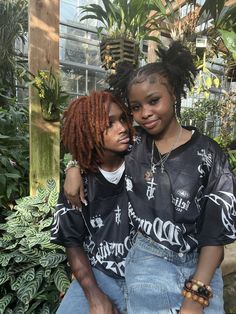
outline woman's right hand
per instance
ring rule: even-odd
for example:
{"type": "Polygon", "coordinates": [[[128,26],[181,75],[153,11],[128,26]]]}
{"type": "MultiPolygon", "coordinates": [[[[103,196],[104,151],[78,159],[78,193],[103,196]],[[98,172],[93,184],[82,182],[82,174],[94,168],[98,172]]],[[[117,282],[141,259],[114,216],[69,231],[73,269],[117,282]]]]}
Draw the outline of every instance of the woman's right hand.
{"type": "Polygon", "coordinates": [[[74,207],[79,208],[81,207],[81,202],[86,205],[87,205],[87,201],[86,201],[84,193],[84,189],[82,177],[80,171],[81,170],[77,167],[70,167],[66,172],[66,176],[64,184],[64,193],[67,199],[74,207]]]}

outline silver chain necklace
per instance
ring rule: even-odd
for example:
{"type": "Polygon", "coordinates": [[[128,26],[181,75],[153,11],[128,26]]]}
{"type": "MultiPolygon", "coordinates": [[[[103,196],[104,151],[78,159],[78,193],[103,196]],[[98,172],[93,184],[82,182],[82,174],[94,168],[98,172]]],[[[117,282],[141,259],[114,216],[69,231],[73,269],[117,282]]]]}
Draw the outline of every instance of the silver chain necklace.
{"type": "Polygon", "coordinates": [[[154,156],[154,148],[155,142],[153,139],[152,144],[151,160],[150,164],[151,168],[145,172],[144,177],[144,178],[147,182],[151,180],[153,177],[153,176],[156,171],[156,167],[160,166],[161,169],[161,173],[163,173],[165,169],[164,165],[173,150],[177,145],[182,134],[182,128],[180,125],[180,128],[175,140],[171,147],[170,151],[165,154],[162,157],[158,149],[159,159],[160,160],[156,163],[153,162],[154,156]]]}

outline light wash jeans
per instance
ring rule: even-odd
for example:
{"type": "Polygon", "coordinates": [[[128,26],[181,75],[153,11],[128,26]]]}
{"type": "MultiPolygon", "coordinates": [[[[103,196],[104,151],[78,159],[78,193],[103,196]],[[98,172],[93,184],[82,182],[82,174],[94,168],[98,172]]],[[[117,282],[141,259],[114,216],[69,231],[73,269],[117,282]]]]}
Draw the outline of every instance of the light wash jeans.
{"type": "MultiPolygon", "coordinates": [[[[184,282],[194,273],[196,268],[198,255],[197,253],[179,254],[164,248],[159,245],[151,239],[143,236],[142,234],[138,233],[136,240],[126,259],[126,280],[128,292],[128,314],[173,314],[178,313],[183,300],[181,293],[184,286],[184,282]]],[[[209,306],[204,309],[204,314],[224,314],[223,303],[223,282],[220,269],[218,268],[212,280],[211,285],[214,295],[210,302],[209,306]]]]}
{"type": "MultiPolygon", "coordinates": [[[[126,313],[126,298],[127,292],[125,283],[125,279],[115,279],[109,276],[97,269],[93,267],[93,271],[98,284],[105,294],[109,296],[114,303],[121,314],[126,313]]],[[[82,289],[77,280],[73,280],[62,301],[56,313],[57,314],[89,314],[89,306],[86,298],[82,289]]]]}

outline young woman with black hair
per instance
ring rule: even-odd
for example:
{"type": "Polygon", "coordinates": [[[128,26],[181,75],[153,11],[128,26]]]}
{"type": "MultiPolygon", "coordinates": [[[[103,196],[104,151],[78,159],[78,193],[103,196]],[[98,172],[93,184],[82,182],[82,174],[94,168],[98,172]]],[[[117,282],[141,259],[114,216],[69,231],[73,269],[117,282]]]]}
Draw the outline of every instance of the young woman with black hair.
{"type": "MultiPolygon", "coordinates": [[[[126,185],[129,201],[129,216],[138,233],[135,243],[129,252],[126,261],[126,281],[128,289],[128,314],[169,314],[173,313],[190,314],[223,314],[223,285],[220,267],[223,257],[225,245],[234,241],[236,237],[236,188],[234,178],[225,155],[214,141],[198,132],[195,128],[180,126],[176,116],[180,113],[181,98],[186,96],[186,89],[192,86],[196,72],[190,52],[179,43],[175,41],[167,51],[160,50],[160,62],[148,64],[134,71],[121,66],[117,68],[117,74],[110,79],[111,88],[119,95],[125,96],[134,118],[139,125],[134,146],[131,153],[126,156],[126,185]]],[[[68,194],[76,194],[68,189],[68,194]]]]}

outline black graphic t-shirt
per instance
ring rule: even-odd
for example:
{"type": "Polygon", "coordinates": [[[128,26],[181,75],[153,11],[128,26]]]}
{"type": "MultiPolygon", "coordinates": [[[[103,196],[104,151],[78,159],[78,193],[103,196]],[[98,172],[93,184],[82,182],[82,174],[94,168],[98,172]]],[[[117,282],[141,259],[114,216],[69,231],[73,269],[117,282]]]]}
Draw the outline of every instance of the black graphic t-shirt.
{"type": "Polygon", "coordinates": [[[152,174],[147,176],[150,172],[151,166],[152,139],[145,131],[139,130],[132,152],[126,158],[126,188],[128,192],[129,204],[129,216],[135,228],[140,230],[144,235],[151,238],[165,247],[179,253],[189,252],[203,246],[213,245],[223,245],[233,242],[236,238],[236,188],[234,176],[231,172],[226,156],[215,142],[206,136],[201,135],[196,129],[190,141],[173,150],[164,164],[164,169],[163,173],[158,163],[160,159],[158,151],[155,147],[152,174]]]}
{"type": "Polygon", "coordinates": [[[124,173],[118,184],[113,184],[107,181],[101,173],[94,174],[90,173],[84,176],[84,184],[88,205],[82,209],[82,215],[78,209],[72,209],[69,205],[63,193],[61,193],[58,201],[57,208],[51,230],[51,241],[66,247],[79,247],[83,246],[87,252],[91,265],[99,269],[108,275],[117,278],[124,277],[124,273],[125,259],[132,244],[133,230],[129,222],[128,213],[128,201],[127,194],[124,183],[124,173]]]}

